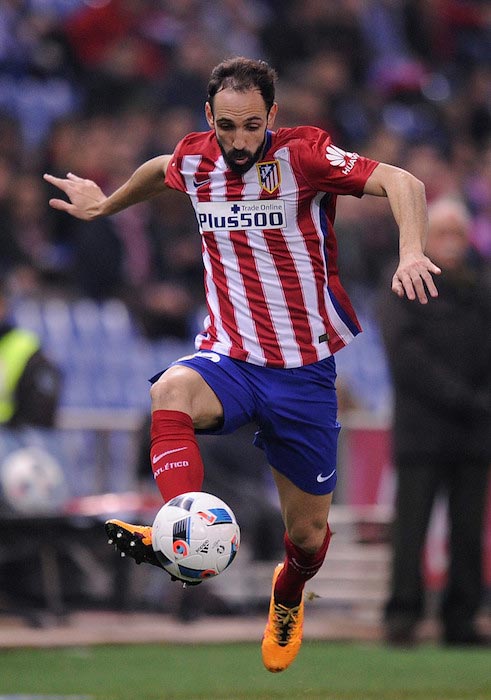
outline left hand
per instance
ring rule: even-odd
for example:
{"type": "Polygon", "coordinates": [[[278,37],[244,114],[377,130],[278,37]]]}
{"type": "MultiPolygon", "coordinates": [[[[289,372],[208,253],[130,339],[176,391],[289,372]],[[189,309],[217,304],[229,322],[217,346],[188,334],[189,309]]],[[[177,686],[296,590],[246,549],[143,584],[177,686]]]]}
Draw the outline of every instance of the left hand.
{"type": "Polygon", "coordinates": [[[440,275],[441,269],[432,262],[428,257],[421,253],[420,255],[412,254],[401,258],[397,269],[392,279],[392,291],[401,298],[405,296],[410,300],[418,299],[421,304],[426,304],[428,301],[427,290],[430,296],[434,298],[438,296],[438,291],[431,275],[440,275]]]}

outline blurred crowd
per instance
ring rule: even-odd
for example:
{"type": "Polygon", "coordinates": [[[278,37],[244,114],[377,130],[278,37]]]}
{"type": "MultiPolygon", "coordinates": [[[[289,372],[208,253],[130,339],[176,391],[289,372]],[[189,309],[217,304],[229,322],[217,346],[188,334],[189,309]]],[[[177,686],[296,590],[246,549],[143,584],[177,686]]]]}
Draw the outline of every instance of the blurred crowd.
{"type": "MultiPolygon", "coordinates": [[[[193,213],[187,200],[175,192],[90,225],[49,209],[49,188],[42,180],[43,171],[62,176],[69,172],[96,180],[107,193],[119,186],[144,159],[171,151],[184,133],[207,128],[202,111],[210,69],[226,56],[243,55],[265,58],[278,70],[279,127],[310,123],[327,129],[340,147],[406,168],[425,182],[429,202],[445,194],[463,200],[472,217],[471,241],[476,264],[491,264],[491,5],[485,0],[4,0],[0,1],[0,273],[14,296],[118,297],[126,301],[148,336],[190,336],[203,303],[200,245],[193,213]]],[[[378,284],[386,264],[397,254],[397,233],[386,199],[366,198],[356,202],[350,196],[339,200],[337,221],[342,277],[350,292],[363,298],[378,284]]]]}

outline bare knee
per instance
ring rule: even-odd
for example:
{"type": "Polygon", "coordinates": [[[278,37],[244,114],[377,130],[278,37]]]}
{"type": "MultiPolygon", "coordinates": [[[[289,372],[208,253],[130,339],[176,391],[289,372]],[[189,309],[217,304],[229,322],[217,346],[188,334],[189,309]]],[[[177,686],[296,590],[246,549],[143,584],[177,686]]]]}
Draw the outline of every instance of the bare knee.
{"type": "Polygon", "coordinates": [[[215,429],[220,425],[223,418],[223,409],[220,401],[198,372],[185,366],[179,365],[174,365],[161,376],[157,382],[153,384],[150,390],[152,410],[170,410],[181,411],[188,414],[192,418],[194,427],[198,429],[215,429]]]}
{"type": "Polygon", "coordinates": [[[327,520],[323,518],[309,518],[307,519],[297,520],[291,523],[287,527],[288,536],[293,543],[301,549],[309,553],[314,553],[318,551],[324,542],[327,530],[327,520]]]}
{"type": "Polygon", "coordinates": [[[150,392],[152,410],[160,409],[189,411],[191,404],[191,400],[190,393],[187,388],[187,384],[180,375],[180,372],[169,372],[164,373],[151,387],[150,392]]]}

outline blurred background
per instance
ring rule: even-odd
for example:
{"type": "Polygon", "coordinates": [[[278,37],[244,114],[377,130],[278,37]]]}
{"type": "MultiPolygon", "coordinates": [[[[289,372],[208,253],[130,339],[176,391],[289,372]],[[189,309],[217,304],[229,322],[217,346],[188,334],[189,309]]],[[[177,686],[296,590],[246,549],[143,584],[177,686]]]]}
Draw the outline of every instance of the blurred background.
{"type": "MultiPolygon", "coordinates": [[[[247,428],[230,438],[202,438],[207,475],[206,488],[230,503],[243,527],[242,553],[232,568],[192,604],[164,582],[161,575],[119,560],[105,542],[102,521],[114,515],[150,522],[160,503],[146,462],[148,447],[149,378],[173,360],[193,350],[193,338],[204,318],[200,242],[191,205],[174,192],[90,225],[49,209],[48,200],[54,193],[41,178],[44,171],[63,177],[68,171],[97,181],[108,194],[120,185],[144,159],[170,152],[188,131],[207,129],[203,109],[210,69],[228,56],[241,55],[267,59],[279,72],[277,126],[315,125],[330,131],[337,146],[408,169],[425,183],[429,203],[445,195],[462,199],[471,214],[472,262],[488,274],[491,267],[491,4],[483,0],[59,0],[1,0],[0,5],[0,273],[6,304],[2,323],[24,329],[37,337],[45,371],[39,382],[51,402],[40,418],[7,416],[0,431],[0,612],[22,616],[31,624],[52,624],[74,609],[165,610],[183,619],[210,613],[240,613],[245,604],[266,605],[272,564],[281,553],[282,530],[268,469],[247,428]],[[54,366],[61,375],[54,385],[46,373],[54,366]]],[[[365,333],[337,355],[341,417],[340,481],[332,517],[338,536],[332,563],[316,582],[326,604],[348,611],[363,606],[378,615],[387,589],[388,534],[395,488],[390,448],[392,389],[376,314],[376,297],[397,252],[397,230],[386,199],[338,198],[337,230],[342,280],[356,308],[365,333]]],[[[426,574],[430,590],[439,591],[446,572],[444,504],[435,509],[428,540],[426,574]]],[[[487,525],[487,583],[491,582],[491,528],[487,525]]]]}

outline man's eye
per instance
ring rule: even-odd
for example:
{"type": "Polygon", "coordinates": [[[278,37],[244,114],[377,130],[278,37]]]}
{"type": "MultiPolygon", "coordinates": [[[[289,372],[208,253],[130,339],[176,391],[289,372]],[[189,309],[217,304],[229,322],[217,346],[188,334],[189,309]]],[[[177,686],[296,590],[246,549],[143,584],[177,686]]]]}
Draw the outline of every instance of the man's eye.
{"type": "Polygon", "coordinates": [[[251,124],[252,125],[247,125],[246,128],[249,131],[256,131],[260,128],[259,125],[251,124]]]}

